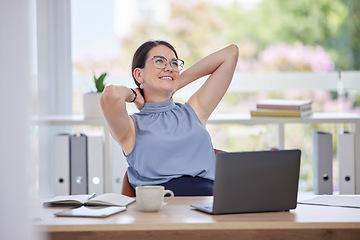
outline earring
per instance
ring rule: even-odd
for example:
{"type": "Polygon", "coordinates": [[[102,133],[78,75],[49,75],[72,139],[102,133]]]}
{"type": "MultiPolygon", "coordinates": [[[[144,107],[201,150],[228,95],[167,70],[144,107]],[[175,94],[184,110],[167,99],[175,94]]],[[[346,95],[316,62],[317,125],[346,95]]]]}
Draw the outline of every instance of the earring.
{"type": "Polygon", "coordinates": [[[143,89],[143,84],[140,84],[140,89],[143,89]]]}

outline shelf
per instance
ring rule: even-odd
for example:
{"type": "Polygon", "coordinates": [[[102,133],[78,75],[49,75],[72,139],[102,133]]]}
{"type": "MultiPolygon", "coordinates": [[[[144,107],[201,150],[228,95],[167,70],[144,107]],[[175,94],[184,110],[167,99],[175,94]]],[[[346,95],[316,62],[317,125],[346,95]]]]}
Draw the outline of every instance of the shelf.
{"type": "Polygon", "coordinates": [[[208,124],[234,124],[232,123],[239,124],[269,124],[276,123],[274,124],[285,123],[354,123],[360,120],[360,115],[355,113],[317,113],[319,112],[311,114],[313,115],[306,117],[251,117],[250,113],[240,114],[217,114],[211,115],[208,121],[208,124]]]}
{"type": "MultiPolygon", "coordinates": [[[[238,114],[217,114],[211,115],[208,121],[208,124],[230,124],[234,123],[239,124],[260,124],[283,123],[353,123],[360,120],[360,115],[355,113],[321,113],[315,112],[311,116],[299,118],[297,117],[251,117],[250,113],[238,114]]],[[[60,115],[58,116],[48,116],[42,117],[36,116],[32,118],[32,123],[39,125],[106,125],[106,121],[104,118],[96,119],[84,119],[83,115],[60,115]]]]}
{"type": "Polygon", "coordinates": [[[104,118],[96,119],[84,119],[84,115],[59,115],[57,116],[36,116],[32,117],[31,122],[32,120],[32,124],[39,125],[106,125],[106,121],[104,118]]]}
{"type": "MultiPolygon", "coordinates": [[[[355,136],[355,163],[354,170],[355,168],[356,193],[360,193],[360,147],[358,147],[360,142],[360,115],[355,113],[341,113],[337,112],[329,113],[322,113],[316,112],[310,116],[298,118],[299,117],[251,117],[250,113],[238,114],[233,113],[229,114],[215,114],[211,115],[207,123],[210,124],[275,124],[277,128],[277,137],[278,147],[283,150],[285,139],[285,124],[293,123],[308,124],[313,124],[328,123],[341,124],[350,123],[350,131],[354,132],[355,136]]],[[[105,146],[105,173],[108,178],[105,185],[106,192],[112,192],[117,186],[112,180],[112,168],[111,155],[110,136],[106,121],[104,118],[100,119],[86,119],[81,115],[62,115],[60,116],[34,116],[31,120],[33,125],[50,125],[54,126],[59,125],[99,125],[104,126],[105,146]]]]}

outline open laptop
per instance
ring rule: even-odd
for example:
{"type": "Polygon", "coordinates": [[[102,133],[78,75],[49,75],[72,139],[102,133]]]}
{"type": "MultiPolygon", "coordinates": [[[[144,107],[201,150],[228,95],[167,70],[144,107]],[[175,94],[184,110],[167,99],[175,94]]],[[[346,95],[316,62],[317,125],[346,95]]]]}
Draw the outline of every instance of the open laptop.
{"type": "Polygon", "coordinates": [[[258,212],[283,211],[288,211],[296,208],[298,187],[301,151],[297,149],[291,150],[264,151],[244,152],[235,152],[229,153],[221,152],[216,155],[216,166],[213,196],[213,204],[192,204],[191,206],[198,210],[213,214],[245,213],[258,212]]]}

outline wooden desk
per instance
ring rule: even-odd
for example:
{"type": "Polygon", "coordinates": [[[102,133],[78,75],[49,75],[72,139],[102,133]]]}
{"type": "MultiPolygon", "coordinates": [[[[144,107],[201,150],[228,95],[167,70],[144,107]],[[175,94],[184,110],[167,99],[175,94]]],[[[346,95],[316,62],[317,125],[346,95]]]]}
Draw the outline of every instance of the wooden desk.
{"type": "Polygon", "coordinates": [[[49,233],[49,239],[64,239],[68,240],[75,239],[79,240],[106,239],[165,239],[169,240],[182,239],[190,240],[195,239],[299,239],[313,240],[324,239],[328,240],[349,239],[360,239],[360,209],[303,205],[299,204],[297,209],[286,212],[242,214],[218,215],[210,215],[191,209],[190,203],[204,203],[212,201],[212,197],[177,197],[159,212],[153,213],[144,213],[137,210],[136,203],[130,205],[126,211],[103,219],[99,218],[68,218],[56,217],[52,214],[64,208],[46,208],[41,206],[42,201],[38,201],[34,213],[34,224],[39,231],[49,233]]]}

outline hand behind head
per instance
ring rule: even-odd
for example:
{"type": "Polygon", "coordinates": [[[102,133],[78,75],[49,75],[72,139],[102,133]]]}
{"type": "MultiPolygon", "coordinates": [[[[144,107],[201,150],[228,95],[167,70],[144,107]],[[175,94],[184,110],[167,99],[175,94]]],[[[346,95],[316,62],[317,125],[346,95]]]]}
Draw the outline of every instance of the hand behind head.
{"type": "Polygon", "coordinates": [[[145,100],[140,91],[140,88],[135,88],[134,91],[136,91],[137,95],[136,100],[134,102],[136,106],[139,111],[144,107],[145,101],[145,100]]]}

